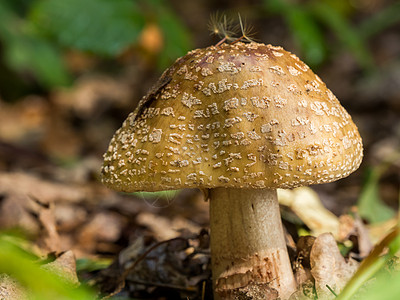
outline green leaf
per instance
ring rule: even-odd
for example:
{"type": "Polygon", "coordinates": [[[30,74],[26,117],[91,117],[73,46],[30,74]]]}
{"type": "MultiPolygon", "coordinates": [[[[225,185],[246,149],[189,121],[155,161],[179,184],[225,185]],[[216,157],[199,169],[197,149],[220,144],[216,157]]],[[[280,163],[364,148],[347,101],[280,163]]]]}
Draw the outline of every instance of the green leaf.
{"type": "Polygon", "coordinates": [[[310,13],[305,10],[298,7],[293,6],[289,11],[286,17],[294,36],[298,39],[301,46],[304,52],[304,58],[307,63],[313,66],[321,64],[326,57],[326,51],[325,42],[321,31],[318,26],[310,15],[310,13]]]}
{"type": "Polygon", "coordinates": [[[285,20],[291,30],[294,37],[298,42],[304,54],[304,60],[312,66],[320,65],[326,57],[327,53],[323,35],[309,11],[306,10],[303,6],[292,4],[285,0],[264,0],[265,7],[271,12],[280,14],[285,20]]]}
{"type": "Polygon", "coordinates": [[[69,77],[62,60],[60,52],[56,48],[46,41],[36,35],[26,21],[20,18],[4,3],[0,3],[0,38],[3,42],[5,63],[12,69],[18,72],[27,73],[34,75],[38,82],[45,86],[49,87],[59,85],[65,85],[69,83],[69,77]]]}
{"type": "MultiPolygon", "coordinates": [[[[356,272],[343,289],[337,298],[337,300],[347,300],[354,299],[354,296],[365,283],[374,276],[379,273],[382,274],[383,269],[390,261],[395,253],[399,251],[399,227],[395,227],[390,233],[386,235],[378,245],[376,245],[369,255],[364,259],[356,272]],[[392,250],[388,254],[382,255],[383,250],[388,247],[392,250]]],[[[376,288],[368,289],[362,294],[358,295],[357,299],[366,299],[365,296],[370,294],[370,292],[378,292],[378,290],[383,291],[379,285],[374,287],[376,288]]],[[[392,297],[399,294],[391,292],[386,295],[390,298],[384,298],[387,299],[398,299],[398,297],[392,297]]],[[[374,297],[367,299],[383,299],[375,293],[374,297]]]]}
{"type": "Polygon", "coordinates": [[[178,17],[163,0],[148,0],[147,2],[163,34],[165,43],[164,48],[159,57],[158,65],[161,70],[165,69],[167,67],[178,58],[186,54],[192,47],[190,37],[190,35],[185,26],[178,17]]]}
{"type": "Polygon", "coordinates": [[[69,82],[69,78],[67,74],[61,58],[61,54],[53,47],[45,41],[34,37],[26,36],[20,36],[11,40],[7,45],[5,53],[6,60],[11,67],[16,70],[25,72],[27,71],[33,74],[42,85],[50,87],[53,86],[58,86],[67,85],[69,82]]]}
{"type": "Polygon", "coordinates": [[[272,13],[283,14],[290,9],[290,4],[284,0],[264,0],[264,5],[267,10],[272,13]]]}
{"type": "Polygon", "coordinates": [[[135,43],[144,25],[144,18],[140,12],[137,2],[128,0],[73,0],[65,1],[39,0],[34,7],[30,17],[33,23],[37,26],[38,30],[54,38],[63,46],[91,52],[101,55],[110,56],[114,56],[118,54],[129,46],[135,43]]]}
{"type": "Polygon", "coordinates": [[[400,278],[400,272],[396,272],[396,273],[389,277],[387,276],[383,276],[379,277],[369,286],[365,292],[361,294],[363,296],[358,299],[369,300],[391,300],[400,299],[400,284],[399,286],[400,278]]]}
{"type": "Polygon", "coordinates": [[[382,222],[394,217],[395,213],[392,209],[382,202],[379,195],[379,179],[382,172],[381,167],[377,167],[367,171],[365,183],[364,184],[357,205],[360,216],[367,220],[371,223],[375,223],[382,222]]]}
{"type": "Polygon", "coordinates": [[[372,56],[367,47],[362,37],[337,10],[333,7],[323,2],[319,1],[315,1],[310,7],[310,9],[322,23],[325,23],[336,35],[341,44],[348,48],[352,53],[360,65],[367,69],[371,69],[373,66],[373,61],[372,56]]]}
{"type": "Polygon", "coordinates": [[[96,271],[107,268],[111,265],[112,261],[111,259],[96,259],[82,258],[76,260],[76,269],[78,273],[83,271],[90,272],[96,271]]]}
{"type": "Polygon", "coordinates": [[[160,16],[159,22],[165,37],[165,47],[160,58],[159,64],[162,69],[169,65],[179,57],[183,56],[189,51],[190,47],[189,35],[185,28],[177,19],[172,13],[166,12],[160,16]]]}

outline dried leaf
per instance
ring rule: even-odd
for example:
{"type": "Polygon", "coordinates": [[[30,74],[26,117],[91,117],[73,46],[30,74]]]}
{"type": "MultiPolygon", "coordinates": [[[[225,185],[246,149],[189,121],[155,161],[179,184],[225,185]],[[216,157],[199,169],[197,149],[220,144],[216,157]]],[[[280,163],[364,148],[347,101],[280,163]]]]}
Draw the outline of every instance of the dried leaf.
{"type": "Polygon", "coordinates": [[[337,217],[323,206],[318,196],[318,194],[308,187],[302,187],[291,190],[286,190],[278,189],[278,197],[280,204],[290,207],[295,213],[311,230],[313,235],[317,236],[326,232],[331,232],[335,237],[338,235],[339,221],[337,217]]]}
{"type": "MultiPolygon", "coordinates": [[[[44,244],[44,249],[49,252],[56,252],[56,253],[61,251],[61,242],[56,227],[56,222],[54,212],[54,205],[55,204],[51,203],[46,205],[41,204],[39,212],[39,220],[43,228],[43,232],[40,236],[40,240],[42,240],[44,244]]],[[[36,202],[40,204],[39,200],[36,202]]]]}
{"type": "Polygon", "coordinates": [[[27,292],[20,284],[20,283],[6,274],[0,274],[0,299],[9,300],[26,300],[30,299],[28,297],[27,292]]]}
{"type": "Polygon", "coordinates": [[[136,221],[141,225],[148,227],[153,233],[157,240],[165,240],[169,239],[174,238],[180,235],[178,231],[183,228],[191,232],[198,232],[202,229],[187,219],[179,216],[174,217],[173,219],[169,219],[161,216],[149,213],[143,212],[137,216],[136,221]]]}
{"type": "Polygon", "coordinates": [[[122,218],[116,214],[111,212],[100,212],[93,217],[87,224],[83,226],[77,238],[79,246],[88,252],[94,252],[99,251],[104,252],[112,250],[108,247],[112,247],[112,243],[116,241],[120,236],[124,223],[122,218]],[[104,244],[105,241],[109,244],[104,244]]]}
{"type": "Polygon", "coordinates": [[[304,267],[309,268],[310,266],[310,256],[311,250],[315,242],[316,238],[313,236],[301,236],[298,241],[296,245],[297,253],[297,258],[301,263],[304,267]]]}
{"type": "Polygon", "coordinates": [[[121,252],[117,261],[111,266],[100,273],[96,281],[102,282],[103,292],[119,292],[122,287],[121,280],[126,281],[126,285],[133,294],[150,292],[155,287],[178,291],[186,295],[195,294],[197,290],[196,286],[202,281],[209,279],[210,274],[208,270],[210,259],[210,255],[192,245],[201,243],[198,239],[204,238],[200,235],[192,240],[180,237],[155,243],[151,240],[149,245],[143,237],[139,237],[135,242],[121,252]]]}
{"type": "Polygon", "coordinates": [[[87,193],[86,189],[76,185],[70,185],[52,182],[40,178],[26,173],[12,173],[0,172],[0,195],[2,195],[2,200],[0,203],[0,226],[4,228],[20,227],[30,233],[38,234],[40,229],[38,219],[33,216],[39,216],[42,207],[31,199],[36,199],[42,203],[57,203],[61,201],[68,203],[77,203],[86,197],[87,193]]]}
{"type": "Polygon", "coordinates": [[[116,104],[116,106],[124,106],[129,103],[132,97],[132,93],[127,84],[124,84],[117,80],[106,76],[93,76],[83,77],[77,81],[73,87],[68,89],[59,89],[54,95],[52,99],[58,107],[64,110],[70,110],[80,117],[86,119],[98,115],[111,104],[116,104]]]}
{"type": "Polygon", "coordinates": [[[43,98],[36,96],[27,96],[27,97],[12,105],[0,101],[0,139],[5,141],[18,143],[27,138],[32,140],[32,136],[37,136],[43,133],[47,124],[50,108],[47,101],[43,98]]]}
{"type": "Polygon", "coordinates": [[[0,194],[13,194],[13,193],[25,196],[31,196],[39,200],[44,203],[63,201],[68,202],[77,203],[86,197],[86,189],[79,186],[57,183],[42,179],[36,176],[25,173],[18,172],[12,173],[0,172],[0,194]]]}
{"type": "Polygon", "coordinates": [[[54,260],[53,262],[43,265],[42,268],[47,270],[57,275],[72,287],[76,287],[80,285],[77,275],[76,270],[76,264],[75,257],[72,251],[67,251],[54,260]]]}
{"type": "Polygon", "coordinates": [[[349,215],[343,215],[339,217],[340,223],[339,229],[338,240],[341,241],[352,240],[356,248],[360,258],[366,257],[370,252],[373,246],[369,236],[368,230],[363,223],[360,217],[356,214],[354,214],[354,217],[349,215]]]}
{"type": "Polygon", "coordinates": [[[328,233],[325,233],[316,238],[311,250],[310,257],[311,273],[314,278],[316,291],[319,298],[324,299],[334,299],[335,297],[333,293],[328,289],[328,285],[337,295],[341,291],[348,281],[356,271],[358,266],[357,262],[351,259],[347,263],[341,254],[334,238],[332,234],[328,233]]]}

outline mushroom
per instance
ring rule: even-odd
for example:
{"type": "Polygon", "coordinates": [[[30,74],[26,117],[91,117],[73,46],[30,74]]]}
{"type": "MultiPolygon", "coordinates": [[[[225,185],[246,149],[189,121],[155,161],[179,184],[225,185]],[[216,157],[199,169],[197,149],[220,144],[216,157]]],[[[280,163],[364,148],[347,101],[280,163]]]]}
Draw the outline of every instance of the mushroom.
{"type": "Polygon", "coordinates": [[[106,186],[124,192],[164,190],[186,188],[198,188],[207,190],[210,203],[210,226],[213,280],[216,297],[232,300],[242,289],[275,289],[282,299],[287,299],[296,288],[283,233],[276,188],[292,188],[305,185],[327,183],[347,176],[358,168],[362,159],[362,142],[356,126],[349,115],[326,85],[301,61],[294,55],[279,47],[254,42],[246,44],[239,42],[194,50],[178,60],[166,70],[152,90],[142,99],[134,112],[130,114],[121,127],[115,134],[104,157],[102,180],[106,186]]]}

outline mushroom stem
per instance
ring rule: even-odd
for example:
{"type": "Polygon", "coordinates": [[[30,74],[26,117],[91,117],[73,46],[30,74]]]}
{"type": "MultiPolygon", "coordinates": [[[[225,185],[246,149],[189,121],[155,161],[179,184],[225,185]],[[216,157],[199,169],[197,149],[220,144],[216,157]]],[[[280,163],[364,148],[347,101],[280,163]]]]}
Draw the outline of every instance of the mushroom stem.
{"type": "Polygon", "coordinates": [[[212,267],[214,288],[216,296],[225,299],[233,299],[241,291],[254,289],[267,291],[271,288],[277,290],[281,299],[287,299],[295,291],[296,287],[283,232],[276,190],[257,189],[215,188],[210,190],[210,214],[212,267]]]}

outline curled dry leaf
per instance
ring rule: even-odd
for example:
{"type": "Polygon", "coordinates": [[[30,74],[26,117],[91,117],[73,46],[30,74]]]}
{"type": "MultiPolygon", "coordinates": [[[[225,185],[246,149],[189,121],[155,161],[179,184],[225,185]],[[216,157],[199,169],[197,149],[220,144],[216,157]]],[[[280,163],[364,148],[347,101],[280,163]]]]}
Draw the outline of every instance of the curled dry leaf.
{"type": "Polygon", "coordinates": [[[309,268],[310,266],[310,255],[312,247],[313,246],[316,239],[314,236],[301,236],[298,241],[296,245],[297,251],[297,258],[301,260],[301,264],[305,267],[309,268]]]}
{"type": "Polygon", "coordinates": [[[341,291],[347,282],[357,270],[358,264],[356,261],[350,258],[347,262],[341,254],[334,238],[332,234],[328,233],[325,233],[316,238],[311,250],[310,257],[311,273],[315,281],[315,286],[317,294],[320,299],[335,299],[334,294],[326,287],[328,286],[337,294],[341,291]]]}
{"type": "Polygon", "coordinates": [[[297,286],[303,288],[303,285],[312,278],[310,271],[310,255],[312,247],[316,239],[314,236],[301,236],[298,241],[296,245],[296,259],[294,267],[294,275],[296,280],[297,286]]]}
{"type": "Polygon", "coordinates": [[[278,199],[281,204],[290,207],[295,213],[311,230],[313,235],[317,236],[326,232],[331,232],[336,238],[338,234],[339,222],[337,217],[323,206],[318,196],[318,194],[308,187],[301,187],[289,190],[278,189],[278,199]]]}
{"type": "Polygon", "coordinates": [[[3,228],[20,227],[28,232],[35,234],[39,233],[40,228],[40,224],[34,215],[39,216],[42,207],[36,203],[31,199],[36,199],[43,203],[57,203],[61,202],[70,203],[78,203],[88,195],[86,189],[76,185],[70,185],[52,182],[26,173],[12,173],[0,172],[0,194],[2,197],[0,204],[0,226],[3,228]]]}

